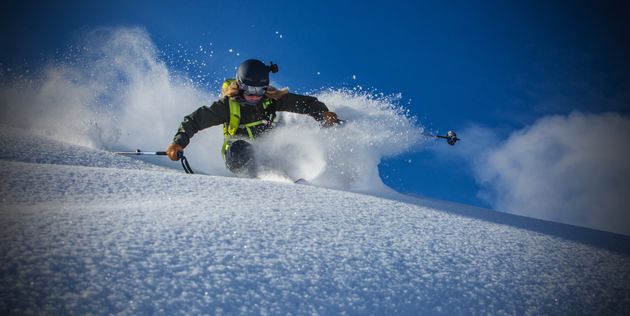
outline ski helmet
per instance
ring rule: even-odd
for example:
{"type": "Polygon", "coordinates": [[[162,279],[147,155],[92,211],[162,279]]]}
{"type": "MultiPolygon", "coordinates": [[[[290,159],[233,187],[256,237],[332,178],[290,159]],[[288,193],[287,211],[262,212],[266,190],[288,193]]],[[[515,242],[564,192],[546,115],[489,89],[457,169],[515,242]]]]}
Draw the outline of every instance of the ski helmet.
{"type": "Polygon", "coordinates": [[[265,65],[262,61],[255,59],[248,59],[241,63],[238,68],[237,72],[236,77],[238,83],[243,84],[249,86],[261,87],[269,85],[269,72],[274,72],[274,73],[278,71],[278,66],[272,63],[270,66],[265,65]]]}

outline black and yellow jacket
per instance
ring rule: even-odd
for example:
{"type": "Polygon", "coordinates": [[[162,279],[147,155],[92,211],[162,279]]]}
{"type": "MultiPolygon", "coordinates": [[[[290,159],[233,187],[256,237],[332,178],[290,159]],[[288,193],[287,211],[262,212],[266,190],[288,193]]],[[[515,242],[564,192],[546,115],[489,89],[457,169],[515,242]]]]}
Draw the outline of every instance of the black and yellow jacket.
{"type": "MultiPolygon", "coordinates": [[[[326,105],[318,100],[314,97],[301,95],[290,93],[283,93],[279,98],[273,99],[266,96],[262,103],[256,106],[246,105],[239,96],[232,97],[232,102],[236,101],[240,103],[240,124],[234,135],[246,138],[252,138],[244,126],[251,123],[268,120],[273,111],[284,111],[309,115],[321,123],[323,113],[329,111],[326,105]],[[262,108],[265,103],[266,109],[262,108]]],[[[198,132],[204,129],[222,124],[225,126],[230,123],[230,97],[226,96],[209,106],[203,106],[192,113],[184,117],[174,138],[173,142],[185,148],[189,143],[191,138],[198,132]]],[[[253,133],[253,136],[258,136],[272,126],[269,124],[259,124],[251,128],[249,132],[253,133]]]]}

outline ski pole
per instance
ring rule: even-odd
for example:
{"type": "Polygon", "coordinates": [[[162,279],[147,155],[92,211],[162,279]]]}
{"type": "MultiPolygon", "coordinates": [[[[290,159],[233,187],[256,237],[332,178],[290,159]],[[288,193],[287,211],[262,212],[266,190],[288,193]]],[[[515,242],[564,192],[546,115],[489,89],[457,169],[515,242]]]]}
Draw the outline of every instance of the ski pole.
{"type": "MultiPolygon", "coordinates": [[[[166,151],[151,151],[153,152],[142,151],[139,149],[135,150],[137,151],[129,152],[114,152],[114,154],[127,155],[152,155],[165,156],[167,155],[166,151]]],[[[183,151],[179,151],[177,154],[178,159],[180,160],[183,168],[187,174],[194,174],[194,173],[188,162],[187,158],[184,155],[183,151]]]]}
{"type": "Polygon", "coordinates": [[[167,155],[165,151],[158,151],[152,152],[142,151],[139,149],[135,150],[137,151],[127,152],[114,152],[114,154],[127,155],[167,155]]]}

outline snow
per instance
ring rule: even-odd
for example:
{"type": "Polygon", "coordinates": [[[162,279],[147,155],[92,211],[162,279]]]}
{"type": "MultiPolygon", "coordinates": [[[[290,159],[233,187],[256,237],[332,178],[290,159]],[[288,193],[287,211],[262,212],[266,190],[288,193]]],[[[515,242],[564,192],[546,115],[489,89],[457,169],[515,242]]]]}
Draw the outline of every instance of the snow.
{"type": "MultiPolygon", "coordinates": [[[[197,175],[184,175],[179,164],[162,157],[122,157],[103,150],[164,150],[183,116],[217,98],[169,68],[146,31],[139,28],[103,28],[89,32],[82,50],[21,79],[2,83],[0,102],[0,314],[184,314],[446,314],[630,314],[630,237],[428,199],[404,196],[388,188],[379,177],[378,166],[382,159],[405,153],[423,144],[422,128],[399,104],[400,95],[385,96],[356,89],[323,89],[311,93],[348,122],[341,128],[322,129],[309,117],[282,113],[280,127],[256,142],[258,156],[282,167],[284,174],[269,172],[259,180],[230,178],[219,155],[223,137],[219,126],[197,133],[185,152],[197,175]],[[305,178],[310,185],[295,185],[289,179],[305,178]]],[[[220,85],[224,73],[213,79],[220,85]]],[[[226,77],[234,72],[225,68],[226,77]]]]}
{"type": "MultiPolygon", "coordinates": [[[[525,228],[542,223],[503,213],[510,220],[494,220],[480,212],[444,202],[414,199],[415,204],[315,186],[218,176],[194,175],[94,149],[68,144],[25,130],[0,126],[0,189],[2,201],[0,208],[0,314],[184,314],[522,314],[627,314],[630,310],[630,252],[627,247],[613,248],[562,237],[566,225],[544,222],[551,234],[525,228]]],[[[627,243],[628,237],[600,232],[595,235],[627,243]]],[[[587,229],[569,228],[575,234],[595,234],[587,229]]]]}
{"type": "MultiPolygon", "coordinates": [[[[209,105],[219,98],[212,91],[197,86],[192,78],[169,67],[169,60],[160,56],[159,51],[147,32],[141,28],[99,28],[89,32],[78,46],[87,48],[65,55],[61,61],[47,64],[41,69],[21,79],[8,78],[0,86],[0,124],[44,132],[56,140],[94,148],[121,151],[141,149],[151,151],[164,150],[172,140],[178,126],[184,117],[204,105],[209,105]]],[[[316,97],[347,122],[343,128],[324,129],[310,116],[279,111],[277,127],[254,143],[259,158],[280,166],[290,179],[305,178],[320,187],[383,195],[393,193],[380,179],[378,165],[383,159],[407,152],[426,141],[422,135],[422,127],[399,105],[400,95],[383,95],[357,88],[323,88],[318,91],[302,92],[316,97]]],[[[186,148],[186,156],[197,172],[228,177],[220,151],[224,139],[221,125],[198,132],[186,148]]],[[[225,74],[211,76],[217,81],[216,94],[224,79],[234,75],[234,71],[225,69],[225,74]]],[[[282,88],[284,83],[271,82],[282,88]]],[[[276,173],[265,177],[278,177],[276,173]]]]}

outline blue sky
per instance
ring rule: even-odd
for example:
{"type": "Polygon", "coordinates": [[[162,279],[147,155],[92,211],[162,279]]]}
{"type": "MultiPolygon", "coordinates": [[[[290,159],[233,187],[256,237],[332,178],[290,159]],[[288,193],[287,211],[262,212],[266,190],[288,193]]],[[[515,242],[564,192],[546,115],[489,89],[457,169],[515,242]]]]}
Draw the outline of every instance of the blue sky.
{"type": "MultiPolygon", "coordinates": [[[[100,2],[70,1],[54,2],[10,1],[1,5],[2,34],[0,60],[2,68],[27,69],[45,63],[70,45],[81,32],[102,26],[139,26],[145,28],[159,49],[170,55],[178,48],[189,50],[191,55],[200,46],[215,52],[203,67],[175,58],[168,59],[173,68],[194,75],[220,70],[227,76],[241,60],[252,57],[277,62],[282,70],[273,78],[299,92],[306,92],[325,87],[353,87],[358,85],[387,94],[402,93],[401,103],[429,129],[443,133],[451,129],[458,131],[463,141],[455,147],[437,143],[382,162],[380,170],[386,183],[399,191],[483,206],[493,206],[479,196],[483,180],[471,162],[483,155],[483,146],[491,146],[551,115],[567,115],[576,111],[595,114],[611,112],[624,116],[628,114],[630,93],[630,6],[622,1],[509,1],[468,2],[464,1],[435,1],[415,3],[408,1],[357,2],[353,1],[306,2],[294,1],[163,1],[104,1],[100,2]],[[465,131],[482,131],[473,137],[465,131]]],[[[218,88],[216,82],[202,82],[209,90],[218,88]]]]}

